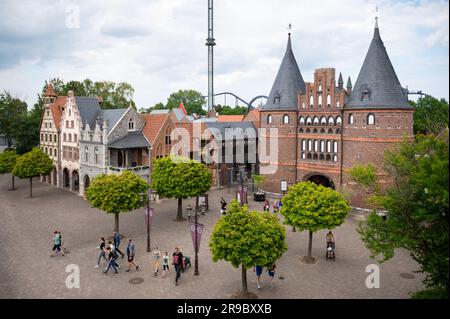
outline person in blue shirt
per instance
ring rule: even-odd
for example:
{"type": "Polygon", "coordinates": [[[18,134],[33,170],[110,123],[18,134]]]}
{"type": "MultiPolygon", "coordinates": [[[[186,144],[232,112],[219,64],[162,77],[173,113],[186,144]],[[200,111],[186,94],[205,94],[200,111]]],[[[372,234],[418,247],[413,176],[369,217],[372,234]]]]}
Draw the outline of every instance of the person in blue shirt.
{"type": "Polygon", "coordinates": [[[114,230],[113,235],[113,239],[114,243],[115,251],[121,254],[122,258],[124,258],[124,253],[120,251],[119,247],[121,242],[121,240],[119,232],[116,230],[114,230]]]}

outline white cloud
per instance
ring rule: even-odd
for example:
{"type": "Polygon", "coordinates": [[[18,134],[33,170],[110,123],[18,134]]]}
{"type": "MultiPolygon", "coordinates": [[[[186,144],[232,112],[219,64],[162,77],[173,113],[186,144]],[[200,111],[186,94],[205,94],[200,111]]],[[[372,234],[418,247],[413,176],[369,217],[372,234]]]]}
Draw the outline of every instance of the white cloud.
{"type": "MultiPolygon", "coordinates": [[[[66,6],[73,3],[69,0],[53,1],[36,1],[2,1],[0,8],[0,89],[6,89],[25,99],[31,106],[45,79],[58,77],[68,80],[81,80],[85,78],[96,80],[127,81],[135,87],[135,99],[139,107],[146,107],[165,100],[174,90],[192,88],[207,94],[207,50],[205,46],[207,19],[206,1],[195,0],[77,1],[80,11],[80,29],[65,28],[66,6]]],[[[346,77],[350,75],[354,83],[369,45],[373,32],[375,5],[379,5],[381,34],[402,85],[422,90],[435,96],[449,98],[448,83],[448,1],[397,1],[325,0],[321,1],[271,0],[228,0],[215,2],[215,64],[216,70],[215,85],[216,91],[231,91],[248,100],[259,94],[268,94],[285,50],[289,22],[293,24],[293,47],[304,79],[311,82],[315,68],[334,67],[346,77]]]]}

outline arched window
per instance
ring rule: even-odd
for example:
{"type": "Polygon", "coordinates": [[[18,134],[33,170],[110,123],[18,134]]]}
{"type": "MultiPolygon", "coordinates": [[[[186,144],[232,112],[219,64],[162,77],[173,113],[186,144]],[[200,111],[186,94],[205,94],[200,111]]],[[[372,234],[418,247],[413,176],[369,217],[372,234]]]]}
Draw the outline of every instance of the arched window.
{"type": "Polygon", "coordinates": [[[98,151],[99,151],[97,147],[95,147],[94,152],[94,158],[95,164],[98,164],[99,160],[99,158],[98,151]]]}
{"type": "Polygon", "coordinates": [[[283,124],[288,124],[290,123],[290,119],[289,115],[285,114],[283,117],[283,124]]]}
{"type": "Polygon", "coordinates": [[[327,130],[329,131],[326,133],[330,134],[333,134],[333,130],[331,128],[327,130]]]}
{"type": "Polygon", "coordinates": [[[55,147],[54,152],[54,156],[57,157],[57,150],[55,147]]]}
{"type": "Polygon", "coordinates": [[[299,133],[304,133],[304,132],[303,128],[300,128],[299,131],[299,133]]]}
{"type": "Polygon", "coordinates": [[[322,95],[319,95],[318,100],[318,107],[321,108],[322,106],[322,95]]]}
{"type": "Polygon", "coordinates": [[[339,116],[337,117],[335,123],[336,121],[336,125],[341,125],[342,121],[341,117],[339,116]]]}
{"type": "Polygon", "coordinates": [[[327,107],[331,107],[331,97],[328,93],[327,98],[327,107]]]}
{"type": "Polygon", "coordinates": [[[338,143],[339,142],[335,141],[333,143],[333,152],[336,153],[338,152],[338,143]]]}
{"type": "Polygon", "coordinates": [[[85,162],[88,163],[89,161],[89,149],[86,145],[85,150],[85,162]]]}
{"type": "Polygon", "coordinates": [[[171,128],[172,127],[168,126],[165,131],[165,145],[171,145],[171,128]]]}
{"type": "Polygon", "coordinates": [[[276,104],[280,104],[280,95],[278,91],[275,93],[275,94],[273,103],[276,104]]]}
{"type": "Polygon", "coordinates": [[[328,153],[326,156],[326,161],[331,161],[331,157],[328,153]]]}
{"type": "Polygon", "coordinates": [[[314,98],[311,94],[310,99],[310,108],[313,108],[314,106],[314,98]]]}
{"type": "Polygon", "coordinates": [[[321,125],[326,125],[327,123],[327,121],[325,117],[323,116],[322,115],[321,119],[320,123],[321,121],[321,125]]]}
{"type": "Polygon", "coordinates": [[[319,83],[318,90],[318,92],[322,92],[322,87],[319,83]]]}
{"type": "Polygon", "coordinates": [[[311,125],[312,124],[312,120],[311,117],[308,116],[306,119],[306,125],[311,125]]]}
{"type": "Polygon", "coordinates": [[[327,151],[328,153],[331,152],[331,141],[327,141],[327,151]]]}
{"type": "Polygon", "coordinates": [[[367,124],[370,125],[374,125],[375,123],[375,118],[374,114],[371,114],[371,113],[367,115],[367,124]]]}
{"type": "Polygon", "coordinates": [[[310,133],[311,132],[309,128],[308,127],[305,131],[305,133],[310,133]]]}
{"type": "Polygon", "coordinates": [[[353,114],[349,114],[348,119],[348,124],[354,124],[354,118],[353,114]]]}
{"type": "Polygon", "coordinates": [[[312,140],[308,140],[308,151],[312,151],[312,140]]]}
{"type": "Polygon", "coordinates": [[[267,117],[267,124],[272,124],[272,115],[269,114],[267,117]]]}
{"type": "Polygon", "coordinates": [[[340,107],[340,103],[338,100],[336,103],[336,107],[339,108],[340,107]]]}
{"type": "Polygon", "coordinates": [[[306,155],[303,151],[301,154],[301,158],[304,159],[306,159],[306,155]]]}
{"type": "Polygon", "coordinates": [[[319,160],[323,161],[324,159],[324,154],[320,154],[319,156],[319,160]]]}
{"type": "Polygon", "coordinates": [[[311,153],[309,153],[308,152],[307,157],[308,160],[312,159],[312,157],[311,153]]]}
{"type": "Polygon", "coordinates": [[[134,130],[134,121],[131,117],[129,120],[128,126],[129,124],[129,129],[130,131],[134,130]]]}
{"type": "Polygon", "coordinates": [[[302,151],[303,151],[307,150],[306,145],[307,147],[306,143],[306,140],[302,140],[302,151]]]}
{"type": "Polygon", "coordinates": [[[315,127],[313,130],[314,135],[315,134],[319,133],[318,132],[318,131],[315,127]]]}
{"type": "Polygon", "coordinates": [[[305,103],[303,101],[302,106],[302,108],[305,108],[305,103]]]}
{"type": "Polygon", "coordinates": [[[318,150],[318,142],[316,139],[314,142],[314,151],[317,152],[318,150]]]}
{"type": "Polygon", "coordinates": [[[334,119],[331,115],[328,119],[328,125],[332,125],[330,126],[334,125],[334,119]]]}
{"type": "Polygon", "coordinates": [[[320,145],[320,152],[325,152],[325,141],[323,140],[321,140],[320,145]]]}
{"type": "Polygon", "coordinates": [[[313,123],[315,124],[313,125],[319,125],[319,118],[318,117],[314,117],[313,123]]]}
{"type": "Polygon", "coordinates": [[[333,161],[336,162],[338,161],[338,156],[336,155],[333,156],[333,161]]]}
{"type": "Polygon", "coordinates": [[[313,154],[313,160],[318,160],[318,155],[317,154],[313,154]]]}
{"type": "Polygon", "coordinates": [[[300,125],[304,125],[305,124],[305,120],[304,117],[300,117],[299,119],[299,123],[300,125]]]}
{"type": "Polygon", "coordinates": [[[325,134],[325,129],[322,128],[320,131],[320,134],[325,134]]]}

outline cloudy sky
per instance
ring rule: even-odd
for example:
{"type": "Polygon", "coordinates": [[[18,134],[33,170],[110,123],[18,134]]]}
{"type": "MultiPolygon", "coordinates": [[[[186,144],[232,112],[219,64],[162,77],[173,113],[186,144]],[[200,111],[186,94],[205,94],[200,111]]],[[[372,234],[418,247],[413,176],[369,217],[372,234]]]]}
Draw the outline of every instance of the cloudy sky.
{"type": "MultiPolygon", "coordinates": [[[[207,49],[204,44],[207,36],[207,0],[132,0],[128,1],[106,0],[87,1],[65,0],[1,0],[0,5],[0,89],[8,91],[32,105],[45,80],[58,77],[66,81],[88,78],[95,80],[128,81],[135,89],[134,99],[139,107],[147,107],[159,102],[166,102],[168,95],[179,89],[195,89],[207,94],[207,49]]],[[[333,67],[346,78],[350,75],[355,82],[373,34],[375,7],[379,7],[379,22],[381,35],[402,85],[412,90],[421,90],[437,97],[449,98],[449,1],[433,0],[423,1],[403,0],[223,0],[215,2],[215,36],[217,44],[215,48],[215,92],[231,91],[248,101],[256,95],[268,94],[285,50],[289,22],[293,25],[292,33],[293,49],[305,81],[312,81],[314,68],[333,67]]],[[[215,103],[224,103],[219,98],[215,103]]]]}

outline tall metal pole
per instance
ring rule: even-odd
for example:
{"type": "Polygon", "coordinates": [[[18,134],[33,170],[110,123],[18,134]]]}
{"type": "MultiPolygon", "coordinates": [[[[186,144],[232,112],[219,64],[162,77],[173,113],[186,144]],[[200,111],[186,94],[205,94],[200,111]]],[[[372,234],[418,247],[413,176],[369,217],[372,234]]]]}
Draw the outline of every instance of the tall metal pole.
{"type": "Polygon", "coordinates": [[[198,264],[198,248],[197,250],[198,244],[198,210],[196,207],[195,212],[195,266],[194,275],[198,276],[199,275],[198,264]]]}
{"type": "MultiPolygon", "coordinates": [[[[150,187],[148,191],[147,210],[147,215],[148,213],[147,220],[147,252],[149,252],[151,251],[150,232],[150,203],[152,192],[151,188],[150,187]]],[[[151,160],[152,162],[151,155],[151,151],[152,147],[150,147],[148,148],[149,158],[149,169],[148,182],[149,186],[151,182],[151,160]]]]}
{"type": "Polygon", "coordinates": [[[214,53],[213,49],[216,44],[213,33],[213,0],[208,0],[208,36],[206,44],[208,48],[208,111],[212,111],[214,104],[214,79],[213,81],[214,73],[214,53]]]}

